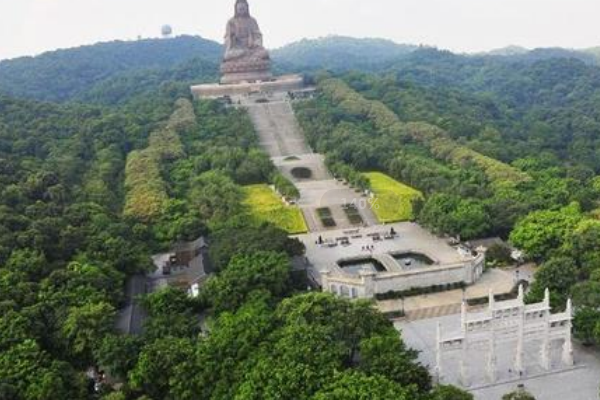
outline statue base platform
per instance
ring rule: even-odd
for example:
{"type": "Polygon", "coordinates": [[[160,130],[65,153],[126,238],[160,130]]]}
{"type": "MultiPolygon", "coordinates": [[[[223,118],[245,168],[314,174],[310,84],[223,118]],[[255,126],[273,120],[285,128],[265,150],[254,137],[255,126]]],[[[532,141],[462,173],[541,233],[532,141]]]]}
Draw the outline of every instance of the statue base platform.
{"type": "Polygon", "coordinates": [[[289,75],[280,77],[270,78],[270,77],[263,81],[244,81],[233,83],[207,84],[192,86],[191,90],[195,99],[203,99],[201,98],[212,99],[226,97],[247,95],[255,93],[273,93],[295,91],[300,90],[304,88],[304,78],[300,75],[289,75]]]}
{"type": "Polygon", "coordinates": [[[222,63],[221,68],[222,77],[221,82],[223,84],[236,84],[246,82],[252,83],[255,82],[267,81],[272,79],[271,68],[271,62],[268,60],[251,60],[228,61],[222,63]]]}
{"type": "Polygon", "coordinates": [[[252,72],[242,72],[228,73],[223,75],[221,79],[221,84],[228,84],[249,83],[253,83],[267,81],[271,80],[273,77],[270,71],[266,71],[260,72],[254,71],[252,72]]]}

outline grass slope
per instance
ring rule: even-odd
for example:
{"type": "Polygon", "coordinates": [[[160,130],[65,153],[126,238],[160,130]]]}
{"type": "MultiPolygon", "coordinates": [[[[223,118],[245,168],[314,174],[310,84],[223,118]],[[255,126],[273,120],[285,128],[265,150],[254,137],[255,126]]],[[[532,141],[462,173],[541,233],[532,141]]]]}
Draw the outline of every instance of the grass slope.
{"type": "Polygon", "coordinates": [[[412,200],[423,197],[421,192],[397,181],[383,173],[375,172],[363,174],[370,180],[372,191],[375,193],[376,199],[373,203],[373,210],[380,222],[385,223],[404,221],[413,219],[413,207],[412,200]]]}
{"type": "Polygon", "coordinates": [[[252,185],[244,187],[244,191],[246,195],[244,203],[250,210],[251,215],[257,219],[270,222],[292,234],[298,234],[307,232],[307,227],[301,211],[297,206],[286,206],[269,186],[262,184],[257,185],[252,185]]]}

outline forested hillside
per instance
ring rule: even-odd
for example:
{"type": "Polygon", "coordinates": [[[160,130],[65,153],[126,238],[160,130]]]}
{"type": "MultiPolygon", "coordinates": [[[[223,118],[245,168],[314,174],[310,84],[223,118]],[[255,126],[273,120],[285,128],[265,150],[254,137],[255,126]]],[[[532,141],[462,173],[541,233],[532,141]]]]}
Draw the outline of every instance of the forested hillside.
{"type": "Polygon", "coordinates": [[[183,36],[168,40],[152,39],[124,42],[116,42],[104,43],[72,49],[62,50],[46,53],[37,57],[26,57],[0,62],[0,91],[13,96],[26,97],[42,100],[59,101],[72,100],[86,92],[102,81],[133,71],[143,70],[153,75],[155,69],[172,67],[195,58],[201,58],[206,62],[217,63],[222,51],[220,44],[197,37],[183,36]]]}
{"type": "MultiPolygon", "coordinates": [[[[392,69],[401,69],[413,68],[431,61],[438,67],[443,67],[447,63],[475,68],[484,65],[530,64],[542,61],[561,59],[570,59],[577,60],[589,65],[599,65],[598,49],[575,50],[556,48],[542,48],[530,50],[515,47],[484,53],[470,55],[466,54],[456,54],[432,47],[398,44],[387,40],[373,39],[358,39],[346,37],[332,36],[318,39],[304,40],[273,50],[273,57],[279,68],[294,70],[300,72],[327,70],[338,73],[354,70],[366,72],[380,72],[392,69]]],[[[456,71],[448,70],[452,76],[456,71]]]]}
{"type": "Polygon", "coordinates": [[[92,346],[113,329],[115,313],[122,301],[124,280],[128,275],[149,269],[148,254],[150,247],[135,225],[121,216],[122,182],[125,157],[130,150],[146,143],[149,129],[171,112],[169,102],[154,101],[151,105],[133,105],[116,112],[85,106],[61,106],[17,100],[1,97],[0,103],[0,397],[10,399],[86,398],[87,383],[82,372],[94,359],[92,346]]]}
{"type": "Polygon", "coordinates": [[[596,60],[596,62],[600,63],[600,47],[592,47],[594,48],[585,49],[584,51],[587,53],[592,55],[596,60]]]}
{"type": "Polygon", "coordinates": [[[380,39],[360,39],[338,36],[331,36],[313,40],[306,39],[277,49],[271,52],[276,63],[285,66],[296,68],[303,71],[325,69],[344,71],[356,69],[361,70],[378,68],[389,62],[407,55],[418,48],[417,46],[397,44],[391,41],[380,39]]]}
{"type": "Polygon", "coordinates": [[[354,303],[325,294],[301,294],[306,286],[291,275],[290,256],[303,253],[303,246],[278,228],[250,218],[242,198],[242,184],[265,183],[275,178],[270,160],[257,147],[257,138],[246,114],[214,102],[193,103],[156,92],[151,99],[133,101],[117,109],[77,105],[53,105],[2,97],[0,104],[0,323],[0,396],[10,400],[83,399],[297,399],[354,398],[367,390],[371,399],[449,399],[459,391],[445,387],[431,388],[431,378],[425,368],[416,362],[416,353],[406,348],[390,322],[367,303],[354,303]],[[167,288],[143,299],[149,316],[142,336],[120,335],[115,329],[115,317],[124,300],[125,278],[150,269],[150,255],[181,239],[190,239],[207,233],[211,240],[211,259],[218,273],[207,282],[198,299],[189,299],[184,291],[167,288]],[[94,388],[83,372],[95,365],[123,384],[117,392],[108,384],[94,388]],[[209,319],[210,334],[199,325],[199,312],[209,319]]]}
{"type": "MultiPolygon", "coordinates": [[[[195,38],[105,44],[0,63],[0,91],[15,96],[0,95],[0,399],[21,400],[72,399],[134,400],[189,399],[331,399],[468,400],[471,396],[449,387],[432,387],[432,379],[390,323],[367,303],[353,303],[321,293],[306,293],[306,283],[290,272],[291,257],[304,254],[303,246],[284,231],[253,217],[244,198],[246,184],[271,184],[292,192],[296,189],[279,174],[261,148],[247,113],[215,101],[191,102],[189,83],[216,80],[221,46],[195,38]],[[194,300],[176,288],[159,291],[143,299],[149,317],[142,336],[121,335],[115,329],[115,315],[123,303],[125,278],[151,269],[150,255],[202,234],[210,239],[210,258],[216,272],[194,300]],[[105,370],[119,386],[104,385],[95,391],[84,373],[90,366],[105,370]]],[[[295,103],[297,115],[312,147],[327,156],[328,165],[361,186],[369,184],[360,172],[381,171],[424,192],[414,208],[420,223],[438,233],[473,238],[498,234],[525,251],[528,258],[542,264],[527,300],[536,302],[550,286],[553,306],[560,309],[571,295],[578,310],[575,326],[578,337],[592,344],[600,341],[600,68],[565,51],[501,56],[461,56],[433,49],[416,49],[378,41],[352,41],[336,38],[318,42],[306,42],[275,52],[281,71],[308,70],[318,88],[316,98],[295,103]],[[374,55],[366,62],[356,52],[374,55]],[[325,67],[334,72],[312,72],[325,67]]]]}
{"type": "Polygon", "coordinates": [[[213,82],[218,80],[218,63],[198,57],[172,67],[137,70],[119,75],[100,81],[92,87],[77,95],[73,100],[79,102],[107,105],[120,105],[128,102],[135,98],[141,98],[147,96],[153,96],[157,90],[170,96],[188,96],[190,85],[206,82],[213,82]]]}
{"type": "Polygon", "coordinates": [[[486,149],[484,153],[508,162],[530,155],[548,152],[562,160],[583,165],[597,173],[600,167],[598,133],[600,129],[600,116],[597,105],[600,94],[600,69],[574,60],[560,59],[537,62],[532,64],[519,63],[491,65],[466,64],[455,56],[449,55],[439,60],[429,59],[418,65],[402,68],[381,79],[357,75],[350,78],[353,86],[364,91],[369,98],[381,99],[403,119],[409,121],[427,121],[448,130],[452,137],[468,141],[476,148],[486,149]]]}
{"type": "MultiPolygon", "coordinates": [[[[109,104],[125,102],[132,97],[171,83],[216,81],[222,49],[220,44],[198,37],[182,36],[170,40],[151,39],[128,42],[112,42],[46,53],[37,57],[26,57],[0,62],[0,92],[18,97],[55,101],[77,101],[109,104]]],[[[508,74],[514,66],[525,66],[546,61],[554,62],[558,59],[580,61],[585,64],[597,64],[597,50],[593,49],[582,51],[559,49],[542,49],[472,55],[458,55],[436,49],[396,43],[380,39],[358,39],[346,37],[333,36],[324,38],[297,42],[272,51],[275,69],[279,72],[315,72],[323,69],[338,72],[352,71],[375,72],[393,71],[422,85],[458,85],[469,84],[476,91],[487,90],[479,80],[484,78],[491,79],[498,75],[496,83],[508,84],[498,74],[508,74]]],[[[529,82],[518,81],[517,85],[529,82]]],[[[512,71],[515,76],[520,71],[512,71]]]]}
{"type": "Polygon", "coordinates": [[[468,57],[431,49],[426,49],[413,52],[410,57],[394,63],[386,71],[396,75],[399,80],[410,82],[429,88],[451,87],[464,91],[484,94],[490,92],[496,97],[509,101],[516,106],[532,106],[534,102],[550,106],[573,105],[573,101],[583,101],[585,96],[591,96],[598,87],[598,67],[588,64],[576,58],[565,57],[523,60],[518,57],[468,57]]]}

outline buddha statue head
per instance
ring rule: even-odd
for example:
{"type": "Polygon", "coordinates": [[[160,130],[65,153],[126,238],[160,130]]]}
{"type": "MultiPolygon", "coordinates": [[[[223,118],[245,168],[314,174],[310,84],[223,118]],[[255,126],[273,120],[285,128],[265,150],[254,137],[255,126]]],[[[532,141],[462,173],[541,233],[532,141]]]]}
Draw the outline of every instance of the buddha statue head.
{"type": "Polygon", "coordinates": [[[248,0],[237,0],[235,6],[235,17],[238,18],[246,18],[250,16],[249,5],[247,1],[248,0]]]}

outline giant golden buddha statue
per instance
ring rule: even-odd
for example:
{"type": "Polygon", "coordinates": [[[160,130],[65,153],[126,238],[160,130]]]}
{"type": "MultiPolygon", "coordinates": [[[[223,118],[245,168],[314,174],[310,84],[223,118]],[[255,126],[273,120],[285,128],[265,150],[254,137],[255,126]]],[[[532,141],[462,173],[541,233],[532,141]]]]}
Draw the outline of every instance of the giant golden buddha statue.
{"type": "Polygon", "coordinates": [[[262,34],[256,20],[250,15],[249,6],[247,0],[237,0],[235,6],[235,16],[228,22],[225,39],[225,52],[221,68],[222,77],[221,82],[224,84],[239,83],[244,81],[253,82],[269,80],[272,76],[270,71],[271,63],[269,54],[263,46],[262,34]]]}

